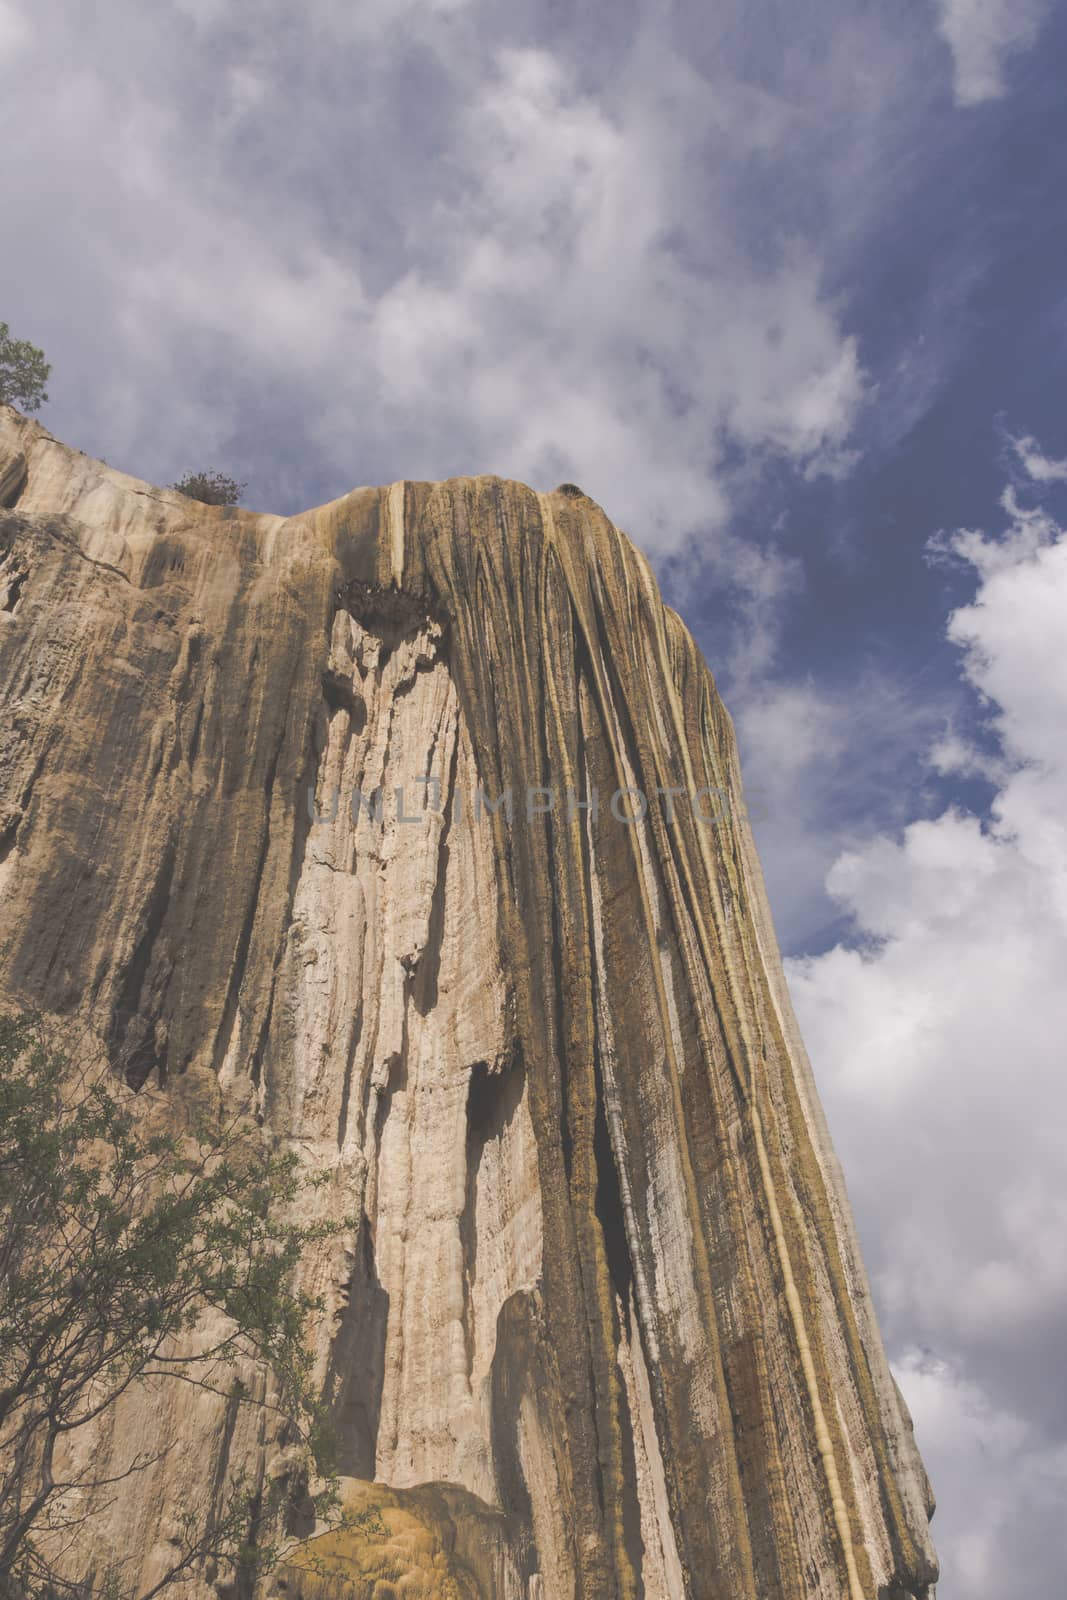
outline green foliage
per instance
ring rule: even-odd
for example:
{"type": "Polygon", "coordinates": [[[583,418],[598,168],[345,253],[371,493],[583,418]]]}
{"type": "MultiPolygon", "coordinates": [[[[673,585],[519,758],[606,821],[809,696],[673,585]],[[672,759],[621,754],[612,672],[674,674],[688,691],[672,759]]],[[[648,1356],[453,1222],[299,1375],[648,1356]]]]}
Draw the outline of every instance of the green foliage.
{"type": "Polygon", "coordinates": [[[226,475],[218,472],[189,473],[169,487],[193,499],[208,504],[222,506],[232,506],[237,504],[247,484],[238,482],[226,475]]]}
{"type": "Polygon", "coordinates": [[[26,341],[11,339],[7,322],[0,322],[0,402],[17,405],[27,412],[35,412],[48,398],[45,388],[52,367],[45,360],[43,351],[26,341]]]}
{"type": "Polygon", "coordinates": [[[219,1134],[147,1135],[133,1095],[108,1075],[79,1071],[46,1045],[34,1018],[0,1016],[0,1596],[133,1599],[120,1562],[106,1575],[70,1576],[79,1527],[112,1491],[126,1493],[125,1481],[159,1460],[171,1441],[131,1443],[131,1454],[101,1480],[90,1453],[71,1451],[79,1432],[132,1390],[185,1383],[209,1390],[233,1408],[264,1403],[254,1376],[269,1367],[287,1466],[266,1485],[232,1477],[203,1527],[191,1515],[179,1520],[170,1570],[140,1600],[204,1568],[254,1574],[273,1564],[278,1552],[269,1539],[285,1503],[313,1476],[326,1481],[324,1494],[311,1502],[317,1514],[336,1501],[331,1436],[313,1380],[304,1333],[320,1302],[294,1288],[297,1264],[310,1245],[338,1233],[344,1224],[301,1225],[290,1220],[295,1200],[326,1177],[305,1172],[295,1154],[268,1149],[256,1126],[234,1121],[219,1134]]]}

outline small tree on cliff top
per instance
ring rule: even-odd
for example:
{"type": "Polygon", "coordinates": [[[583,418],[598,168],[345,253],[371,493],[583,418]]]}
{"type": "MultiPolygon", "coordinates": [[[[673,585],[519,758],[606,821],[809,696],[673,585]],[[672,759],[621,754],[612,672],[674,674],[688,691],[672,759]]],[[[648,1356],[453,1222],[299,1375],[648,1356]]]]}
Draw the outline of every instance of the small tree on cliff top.
{"type": "Polygon", "coordinates": [[[8,324],[0,321],[0,402],[17,405],[27,412],[36,411],[48,398],[45,388],[51,369],[41,350],[24,340],[16,340],[10,337],[8,324]]]}
{"type": "Polygon", "coordinates": [[[237,504],[247,484],[238,482],[225,474],[214,472],[189,473],[169,487],[193,499],[211,505],[232,506],[237,504]]]}
{"type": "Polygon", "coordinates": [[[268,1567],[277,1555],[269,1530],[302,1475],[319,1474],[332,1486],[328,1429],[312,1386],[304,1331],[319,1303],[293,1289],[294,1268],[309,1244],[340,1230],[334,1223],[307,1228],[284,1221],[300,1191],[323,1180],[303,1173],[295,1156],[269,1151],[256,1130],[231,1124],[220,1138],[146,1136],[132,1113],[133,1098],[106,1076],[78,1072],[46,1046],[33,1019],[0,1017],[0,1596],[130,1598],[137,1592],[120,1556],[104,1576],[79,1569],[78,1545],[96,1508],[133,1488],[128,1480],[160,1460],[174,1441],[138,1438],[102,1478],[91,1454],[75,1449],[78,1434],[134,1388],[190,1383],[239,1404],[255,1404],[249,1382],[257,1368],[270,1367],[283,1438],[290,1439],[293,1471],[271,1484],[231,1479],[204,1520],[179,1510],[168,1569],[140,1594],[140,1600],[198,1572],[207,1561],[249,1575],[268,1567]]]}

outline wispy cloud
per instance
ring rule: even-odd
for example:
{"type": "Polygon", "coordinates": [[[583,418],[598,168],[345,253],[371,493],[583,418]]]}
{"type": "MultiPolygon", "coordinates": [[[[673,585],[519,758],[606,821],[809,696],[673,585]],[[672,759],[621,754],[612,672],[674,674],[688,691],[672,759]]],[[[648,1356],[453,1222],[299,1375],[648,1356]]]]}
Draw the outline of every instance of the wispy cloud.
{"type": "Polygon", "coordinates": [[[1045,0],[936,0],[939,15],[939,30],[952,51],[956,101],[962,106],[972,106],[1001,96],[1005,91],[1005,67],[1011,58],[1032,44],[1047,8],[1045,0]]]}
{"type": "Polygon", "coordinates": [[[877,828],[903,824],[913,793],[915,754],[937,738],[953,708],[949,695],[917,689],[915,678],[869,667],[858,670],[845,682],[801,681],[767,672],[737,679],[730,698],[741,747],[745,785],[764,869],[773,888],[776,931],[785,950],[811,948],[821,932],[840,921],[840,909],[826,893],[826,877],[834,861],[844,849],[861,847],[877,828]]]}
{"type": "Polygon", "coordinates": [[[1067,482],[1067,458],[1056,460],[1045,455],[1032,437],[1024,435],[1011,438],[1010,442],[1027,477],[1036,483],[1045,484],[1056,482],[1067,482]]]}

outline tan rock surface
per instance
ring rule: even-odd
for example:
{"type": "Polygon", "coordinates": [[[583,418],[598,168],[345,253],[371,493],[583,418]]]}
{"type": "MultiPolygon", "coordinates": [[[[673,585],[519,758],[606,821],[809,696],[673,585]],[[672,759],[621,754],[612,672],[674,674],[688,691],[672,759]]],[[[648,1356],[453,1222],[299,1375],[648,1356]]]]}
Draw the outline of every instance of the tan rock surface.
{"type": "Polygon", "coordinates": [[[279,1568],[271,1585],[272,1593],[287,1600],[440,1600],[487,1600],[498,1594],[524,1593],[508,1549],[507,1519],[466,1492],[447,1485],[424,1485],[404,1492],[353,1479],[344,1483],[341,1509],[347,1524],[303,1541],[279,1568]]]}
{"type": "MultiPolygon", "coordinates": [[[[220,1108],[253,1100],[266,1128],[333,1172],[319,1204],[360,1224],[306,1268],[331,1309],[318,1331],[319,1370],[339,1421],[345,1475],[386,1486],[399,1537],[409,1516],[413,1581],[335,1572],[317,1595],[447,1594],[446,1581],[509,1600],[793,1600],[925,1596],[934,1577],[927,1484],[879,1339],[843,1186],[790,1007],[743,799],[732,726],[691,636],[661,600],[647,562],[591,501],[568,486],[544,496],[492,476],[360,490],[292,519],[203,506],[103,467],[0,406],[0,996],[40,1006],[66,1028],[87,1031],[132,1083],[220,1108]],[[626,786],[650,797],[645,819],[625,826],[608,804],[626,786]],[[554,790],[554,811],[525,814],[530,786],[554,790]],[[492,802],[511,789],[515,812],[476,806],[479,785],[492,802]],[[601,815],[566,807],[597,787],[601,815]],[[382,791],[382,816],[351,802],[382,791]]],[[[84,1559],[116,1546],[132,1551],[146,1581],[159,1567],[174,1506],[208,1509],[228,1468],[268,1472],[275,1450],[268,1411],[231,1418],[210,1396],[135,1396],[84,1447],[115,1464],[131,1435],[175,1444],[129,1500],[97,1518],[84,1559]]]]}

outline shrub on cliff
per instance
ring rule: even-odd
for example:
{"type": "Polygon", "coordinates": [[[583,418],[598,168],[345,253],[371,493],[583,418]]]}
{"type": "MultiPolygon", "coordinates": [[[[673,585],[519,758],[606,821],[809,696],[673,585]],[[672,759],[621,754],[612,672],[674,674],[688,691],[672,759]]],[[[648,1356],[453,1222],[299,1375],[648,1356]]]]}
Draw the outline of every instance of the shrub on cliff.
{"type": "Polygon", "coordinates": [[[26,412],[34,412],[49,398],[44,388],[52,367],[46,362],[43,351],[26,341],[11,338],[8,324],[0,321],[0,402],[16,405],[26,412]]]}
{"type": "Polygon", "coordinates": [[[229,506],[237,505],[247,485],[219,472],[200,472],[187,474],[169,487],[193,499],[210,505],[229,506]]]}
{"type": "Polygon", "coordinates": [[[163,1437],[121,1438],[106,1468],[82,1445],[93,1436],[82,1432],[138,1387],[159,1394],[180,1383],[211,1391],[232,1408],[264,1403],[253,1396],[254,1375],[269,1367],[285,1472],[263,1486],[232,1478],[204,1517],[177,1506],[168,1568],[138,1599],[206,1570],[250,1577],[272,1564],[277,1552],[270,1541],[285,1503],[317,1474],[331,1493],[329,1432],[315,1392],[304,1333],[319,1303],[293,1287],[299,1257],[316,1241],[340,1231],[336,1223],[306,1227],[288,1220],[302,1191],[324,1180],[303,1170],[296,1156],[269,1149],[256,1128],[233,1122],[219,1136],[148,1134],[133,1095],[105,1072],[80,1071],[47,1046],[33,1018],[0,1016],[0,1597],[132,1600],[138,1592],[120,1551],[105,1575],[78,1571],[79,1534],[104,1502],[136,1492],[136,1475],[152,1467],[176,1441],[163,1437]]]}

